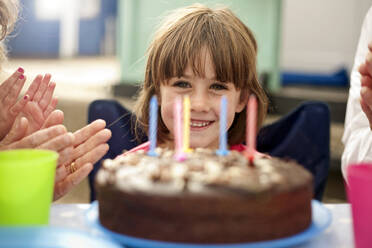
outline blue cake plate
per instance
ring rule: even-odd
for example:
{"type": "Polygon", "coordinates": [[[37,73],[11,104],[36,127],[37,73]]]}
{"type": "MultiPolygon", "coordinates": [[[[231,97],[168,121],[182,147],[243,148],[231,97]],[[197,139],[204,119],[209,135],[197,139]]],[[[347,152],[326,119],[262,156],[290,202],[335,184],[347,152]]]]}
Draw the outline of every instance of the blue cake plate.
{"type": "Polygon", "coordinates": [[[328,227],[332,220],[332,216],[330,210],[326,208],[323,204],[316,200],[312,200],[312,224],[304,231],[295,235],[279,239],[267,241],[243,243],[231,244],[195,244],[167,242],[151,240],[133,237],[113,232],[101,225],[98,218],[98,201],[93,202],[91,207],[86,211],[86,218],[88,225],[98,228],[101,231],[115,240],[129,247],[138,248],[195,248],[199,247],[204,248],[269,248],[288,247],[300,244],[313,238],[318,235],[328,227]]]}
{"type": "Polygon", "coordinates": [[[66,228],[46,226],[30,226],[28,227],[0,227],[0,248],[63,248],[78,247],[101,248],[103,247],[108,248],[123,248],[120,244],[111,240],[101,237],[97,237],[89,233],[78,230],[66,228]]]}

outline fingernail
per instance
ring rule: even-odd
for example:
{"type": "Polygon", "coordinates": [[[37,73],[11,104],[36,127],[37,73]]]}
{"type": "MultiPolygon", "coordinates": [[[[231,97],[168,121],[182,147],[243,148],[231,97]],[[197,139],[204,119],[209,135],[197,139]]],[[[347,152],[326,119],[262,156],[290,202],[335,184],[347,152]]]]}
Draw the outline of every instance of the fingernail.
{"type": "Polygon", "coordinates": [[[24,79],[24,75],[22,73],[19,77],[19,79],[24,79]]]}
{"type": "Polygon", "coordinates": [[[25,99],[23,100],[27,100],[29,96],[27,95],[26,94],[23,98],[25,99]]]}
{"type": "Polygon", "coordinates": [[[21,67],[19,67],[17,71],[21,73],[24,73],[24,69],[21,67]]]}
{"type": "Polygon", "coordinates": [[[73,133],[69,132],[68,131],[68,135],[71,140],[71,143],[75,142],[74,141],[74,137],[73,133]]]}

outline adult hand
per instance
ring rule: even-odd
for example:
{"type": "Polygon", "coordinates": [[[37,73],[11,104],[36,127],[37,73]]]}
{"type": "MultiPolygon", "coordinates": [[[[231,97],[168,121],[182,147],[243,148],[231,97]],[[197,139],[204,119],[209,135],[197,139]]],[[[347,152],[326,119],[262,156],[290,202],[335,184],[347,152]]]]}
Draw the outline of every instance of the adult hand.
{"type": "Polygon", "coordinates": [[[365,62],[360,65],[359,70],[359,71],[361,75],[361,85],[362,87],[360,93],[361,97],[360,101],[361,107],[367,118],[368,119],[371,130],[372,130],[372,41],[368,46],[368,53],[367,53],[365,62]]]}
{"type": "Polygon", "coordinates": [[[0,141],[4,138],[10,130],[15,121],[16,118],[26,117],[29,122],[28,129],[24,134],[26,135],[40,129],[49,115],[55,108],[57,104],[57,98],[52,97],[56,83],[49,83],[51,77],[48,73],[44,76],[38,75],[31,84],[23,98],[17,101],[17,100],[27,78],[23,75],[24,69],[20,68],[15,72],[5,81],[0,86],[0,141]]]}
{"type": "MultiPolygon", "coordinates": [[[[19,149],[25,148],[46,149],[57,151],[60,155],[59,160],[57,160],[62,162],[68,160],[69,153],[68,151],[72,152],[72,146],[74,142],[74,137],[72,133],[68,133],[66,129],[63,125],[57,125],[50,127],[37,131],[26,137],[21,138],[14,142],[8,143],[9,140],[3,139],[0,143],[0,150],[19,149]]],[[[12,128],[16,129],[20,129],[24,131],[27,129],[27,119],[22,117],[20,123],[17,122],[12,128]]],[[[11,129],[10,135],[13,134],[17,136],[20,130],[12,131],[11,129]]]]}
{"type": "Polygon", "coordinates": [[[26,80],[23,74],[24,70],[22,68],[18,68],[13,74],[0,85],[0,140],[4,138],[11,128],[14,122],[16,117],[20,112],[26,104],[30,97],[27,94],[21,99],[18,102],[17,99],[23,87],[26,80]]]}
{"type": "Polygon", "coordinates": [[[57,98],[53,98],[53,95],[56,84],[50,81],[51,79],[51,75],[47,73],[44,77],[40,75],[36,76],[27,93],[30,97],[29,101],[22,110],[20,117],[26,117],[29,122],[28,129],[25,135],[28,135],[40,129],[44,126],[47,119],[56,106],[58,101],[57,98]]]}
{"type": "Polygon", "coordinates": [[[71,190],[74,186],[78,184],[90,173],[93,168],[93,164],[98,161],[101,157],[105,155],[109,148],[108,144],[105,143],[111,138],[111,131],[105,128],[106,123],[102,120],[97,120],[77,131],[73,134],[74,138],[73,150],[67,160],[61,162],[58,166],[56,174],[54,194],[54,200],[57,200],[71,190]]]}
{"type": "Polygon", "coordinates": [[[55,125],[57,119],[57,123],[63,120],[63,111],[55,110],[50,115],[42,129],[33,133],[27,137],[23,137],[23,133],[27,132],[28,122],[27,118],[23,117],[16,121],[8,135],[0,142],[0,150],[10,149],[31,148],[46,149],[53,150],[59,153],[55,178],[54,197],[55,201],[70,191],[73,187],[81,182],[91,171],[94,163],[100,159],[108,150],[107,140],[111,137],[111,132],[104,128],[106,123],[102,120],[98,120],[73,133],[67,133],[66,128],[62,125],[55,125]]]}
{"type": "MultiPolygon", "coordinates": [[[[23,117],[17,117],[17,118],[8,134],[1,140],[0,141],[0,150],[2,146],[3,147],[7,147],[10,146],[9,150],[10,149],[17,144],[17,146],[20,144],[16,143],[14,143],[25,137],[28,129],[29,122],[27,118],[23,117]]],[[[43,127],[41,128],[47,128],[56,125],[62,124],[64,119],[64,115],[62,111],[58,110],[54,110],[49,116],[45,122],[43,127]]],[[[31,146],[27,147],[27,143],[24,143],[25,146],[24,148],[34,148],[34,146],[31,146]]],[[[38,137],[38,135],[34,136],[31,137],[38,137]]],[[[15,148],[19,148],[19,147],[13,147],[15,148]]],[[[7,148],[2,148],[5,149],[9,149],[7,148]]],[[[34,139],[36,138],[31,138],[34,139]]]]}

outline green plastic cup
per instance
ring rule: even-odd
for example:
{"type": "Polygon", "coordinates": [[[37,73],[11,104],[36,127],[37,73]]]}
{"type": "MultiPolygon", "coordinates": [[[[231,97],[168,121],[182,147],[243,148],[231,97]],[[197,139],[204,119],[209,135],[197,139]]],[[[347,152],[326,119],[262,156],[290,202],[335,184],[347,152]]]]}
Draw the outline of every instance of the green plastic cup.
{"type": "Polygon", "coordinates": [[[26,149],[2,151],[0,153],[0,226],[44,225],[49,223],[49,216],[51,203],[53,198],[54,182],[58,153],[48,150],[26,149]]]}

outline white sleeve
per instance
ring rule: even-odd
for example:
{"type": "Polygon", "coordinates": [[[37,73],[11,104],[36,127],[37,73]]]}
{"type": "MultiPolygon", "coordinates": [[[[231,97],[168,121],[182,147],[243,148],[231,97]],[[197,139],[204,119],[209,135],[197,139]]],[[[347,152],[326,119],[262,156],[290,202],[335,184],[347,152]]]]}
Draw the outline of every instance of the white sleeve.
{"type": "Polygon", "coordinates": [[[346,179],[346,169],[348,165],[358,162],[372,162],[372,132],[370,128],[368,120],[361,108],[360,103],[361,76],[358,70],[359,65],[364,62],[368,51],[368,43],[372,41],[372,6],[365,17],[361,31],[353,68],[351,73],[349,95],[347,105],[344,130],[342,141],[345,146],[342,157],[342,172],[345,179],[346,179]]]}

